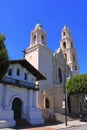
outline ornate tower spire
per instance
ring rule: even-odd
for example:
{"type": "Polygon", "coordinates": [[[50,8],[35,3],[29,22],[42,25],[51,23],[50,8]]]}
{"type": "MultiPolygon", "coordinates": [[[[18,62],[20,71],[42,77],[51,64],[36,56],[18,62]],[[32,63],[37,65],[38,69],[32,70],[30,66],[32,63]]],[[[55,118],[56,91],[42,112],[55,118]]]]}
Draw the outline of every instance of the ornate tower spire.
{"type": "Polygon", "coordinates": [[[63,30],[62,28],[61,36],[60,47],[63,53],[65,58],[66,58],[66,61],[68,65],[69,66],[73,76],[74,75],[75,75],[79,73],[79,69],[78,64],[77,54],[75,49],[74,46],[74,42],[71,35],[70,29],[66,26],[64,26],[63,30]]]}
{"type": "Polygon", "coordinates": [[[65,25],[62,31],[62,38],[69,37],[70,36],[70,32],[69,28],[65,25]]]}
{"type": "Polygon", "coordinates": [[[37,24],[36,25],[34,29],[31,33],[30,46],[31,47],[37,44],[41,44],[46,46],[46,33],[43,28],[43,26],[39,23],[37,24]]]}

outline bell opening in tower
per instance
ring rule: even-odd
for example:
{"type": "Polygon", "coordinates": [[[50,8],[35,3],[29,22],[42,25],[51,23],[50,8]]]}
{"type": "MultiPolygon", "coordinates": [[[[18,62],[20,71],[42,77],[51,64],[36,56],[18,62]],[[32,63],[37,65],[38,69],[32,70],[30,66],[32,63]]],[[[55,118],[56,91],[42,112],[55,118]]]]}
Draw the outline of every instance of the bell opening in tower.
{"type": "Polygon", "coordinates": [[[36,42],[36,35],[34,35],[34,45],[36,42]]]}
{"type": "Polygon", "coordinates": [[[44,38],[42,34],[41,39],[41,43],[44,44],[44,38]]]}
{"type": "Polygon", "coordinates": [[[63,33],[63,36],[65,36],[65,30],[63,33]]]}
{"type": "Polygon", "coordinates": [[[63,47],[66,48],[66,42],[63,42],[63,47]]]}

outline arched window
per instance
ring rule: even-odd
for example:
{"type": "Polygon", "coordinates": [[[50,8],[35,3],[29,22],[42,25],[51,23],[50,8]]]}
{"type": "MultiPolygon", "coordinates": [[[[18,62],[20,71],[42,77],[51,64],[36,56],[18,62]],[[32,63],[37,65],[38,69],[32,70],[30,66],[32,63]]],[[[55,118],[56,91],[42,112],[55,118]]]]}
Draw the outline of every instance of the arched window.
{"type": "Polygon", "coordinates": [[[71,48],[73,48],[73,43],[71,41],[71,48]]]}
{"type": "Polygon", "coordinates": [[[34,45],[36,42],[36,35],[34,35],[34,45]]]}
{"type": "Polygon", "coordinates": [[[63,32],[63,36],[65,36],[65,32],[63,32]]]}
{"type": "Polygon", "coordinates": [[[50,106],[49,99],[47,97],[45,101],[46,108],[50,108],[50,106]]]}
{"type": "Polygon", "coordinates": [[[64,56],[64,60],[65,58],[67,62],[67,54],[65,53],[64,56]]]}
{"type": "Polygon", "coordinates": [[[42,34],[41,38],[41,42],[43,45],[44,41],[44,38],[42,34]]]}
{"type": "Polygon", "coordinates": [[[77,67],[75,65],[75,70],[77,70],[77,67]]]}
{"type": "Polygon", "coordinates": [[[59,83],[62,83],[62,73],[61,68],[58,68],[58,71],[59,83]]]}
{"type": "Polygon", "coordinates": [[[28,78],[28,74],[26,73],[24,73],[24,80],[27,80],[28,78]]]}
{"type": "Polygon", "coordinates": [[[17,68],[16,73],[17,76],[20,76],[20,70],[21,69],[17,68]]]}
{"type": "Polygon", "coordinates": [[[66,42],[63,42],[63,47],[66,48],[66,42]]]}
{"type": "Polygon", "coordinates": [[[11,76],[12,75],[12,71],[11,67],[8,71],[8,75],[11,76]]]}
{"type": "Polygon", "coordinates": [[[73,62],[75,62],[75,55],[73,53],[73,62]]]}

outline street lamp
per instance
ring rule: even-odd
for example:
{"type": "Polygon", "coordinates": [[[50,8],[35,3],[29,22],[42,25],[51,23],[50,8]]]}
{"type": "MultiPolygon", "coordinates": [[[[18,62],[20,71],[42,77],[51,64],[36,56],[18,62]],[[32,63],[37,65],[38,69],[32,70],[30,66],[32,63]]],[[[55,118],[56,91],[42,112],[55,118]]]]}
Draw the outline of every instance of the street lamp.
{"type": "MultiPolygon", "coordinates": [[[[66,91],[66,87],[65,83],[66,85],[65,79],[64,80],[64,95],[65,107],[65,125],[68,126],[67,121],[67,95],[66,91]]],[[[66,78],[67,80],[67,82],[70,78],[71,77],[67,77],[68,78],[65,77],[63,77],[66,78]]],[[[65,75],[65,73],[63,74],[65,75]]]]}
{"type": "Polygon", "coordinates": [[[65,78],[65,72],[64,75],[64,101],[62,102],[62,106],[65,110],[65,124],[67,127],[67,96],[66,91],[65,78]]]}
{"type": "Polygon", "coordinates": [[[67,98],[66,89],[66,85],[64,85],[64,89],[65,99],[65,124],[67,127],[67,98]]]}

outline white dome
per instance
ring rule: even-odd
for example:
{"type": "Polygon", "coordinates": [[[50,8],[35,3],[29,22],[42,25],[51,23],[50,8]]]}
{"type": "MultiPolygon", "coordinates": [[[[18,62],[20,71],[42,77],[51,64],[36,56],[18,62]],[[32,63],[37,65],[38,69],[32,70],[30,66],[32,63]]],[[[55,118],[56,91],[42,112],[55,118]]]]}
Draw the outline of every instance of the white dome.
{"type": "Polygon", "coordinates": [[[42,29],[44,27],[39,23],[37,23],[35,27],[35,29],[39,28],[37,29],[42,29]]]}

